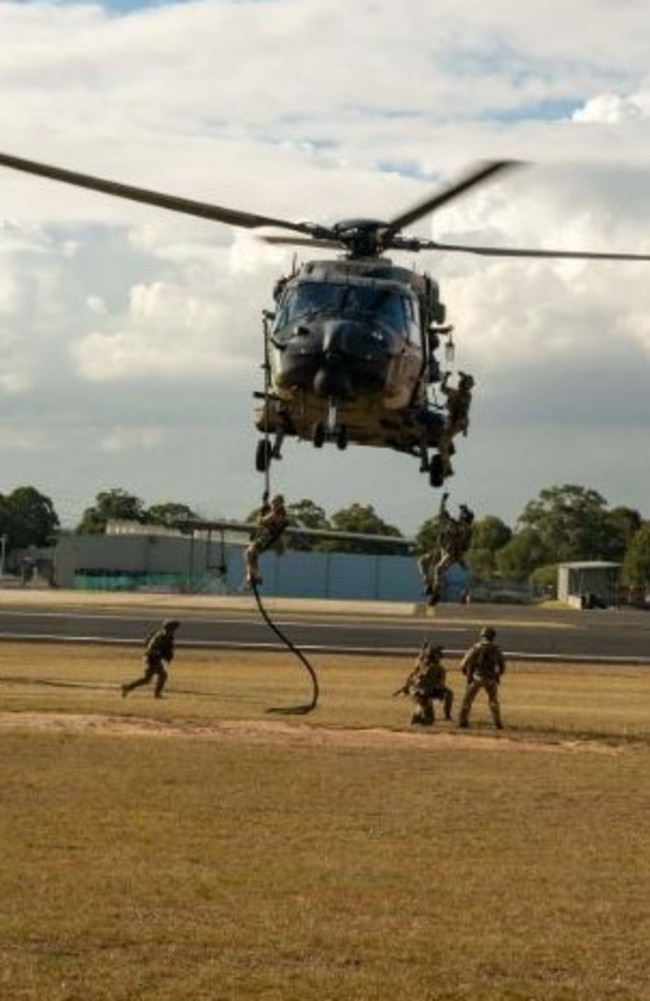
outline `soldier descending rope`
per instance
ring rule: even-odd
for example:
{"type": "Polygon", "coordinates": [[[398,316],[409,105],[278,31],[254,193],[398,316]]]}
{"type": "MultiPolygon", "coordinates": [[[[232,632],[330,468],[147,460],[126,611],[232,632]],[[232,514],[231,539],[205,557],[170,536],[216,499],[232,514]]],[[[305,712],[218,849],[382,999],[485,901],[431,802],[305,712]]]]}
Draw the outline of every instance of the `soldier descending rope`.
{"type": "Polygon", "coordinates": [[[271,709],[269,712],[301,714],[310,712],[316,708],[319,696],[319,686],[316,672],[306,657],[279,628],[271,619],[265,608],[258,588],[263,582],[259,570],[259,558],[262,553],[272,548],[281,551],[283,547],[282,536],[289,523],[283,496],[277,493],[269,502],[270,495],[267,470],[267,484],[263,496],[263,501],[258,517],[258,524],[253,537],[245,552],[246,568],[246,584],[252,591],[260,613],[268,625],[278,637],[296,656],[306,669],[310,677],[312,686],[312,697],[308,703],[289,709],[271,709]]]}
{"type": "Polygon", "coordinates": [[[267,489],[263,496],[263,501],[259,516],[259,524],[253,539],[245,551],[246,569],[246,586],[251,587],[259,585],[263,582],[259,572],[259,558],[262,553],[272,548],[278,549],[281,544],[281,538],[288,524],[288,519],[282,494],[276,494],[269,503],[269,494],[267,489]]]}
{"type": "Polygon", "coordinates": [[[415,665],[405,682],[393,695],[405,694],[411,695],[416,707],[411,719],[411,724],[432,725],[435,721],[433,702],[437,700],[443,702],[444,718],[450,721],[454,697],[453,691],[446,683],[446,670],[442,663],[443,647],[424,641],[415,665]]]}
{"type": "Polygon", "coordinates": [[[446,509],[447,494],[443,494],[440,509],[438,527],[438,538],[436,548],[420,557],[418,561],[418,565],[424,584],[425,593],[428,597],[430,605],[435,605],[441,599],[444,572],[455,563],[463,563],[463,557],[470,545],[474,514],[466,504],[460,504],[458,518],[453,518],[446,509]]]}
{"type": "Polygon", "coordinates": [[[450,457],[454,452],[453,438],[460,433],[466,437],[469,429],[469,413],[471,405],[474,380],[472,376],[460,371],[458,384],[455,388],[448,385],[449,373],[445,374],[442,381],[441,390],[446,397],[447,418],[443,426],[440,436],[438,446],[443,465],[443,478],[453,476],[454,472],[450,457]]]}

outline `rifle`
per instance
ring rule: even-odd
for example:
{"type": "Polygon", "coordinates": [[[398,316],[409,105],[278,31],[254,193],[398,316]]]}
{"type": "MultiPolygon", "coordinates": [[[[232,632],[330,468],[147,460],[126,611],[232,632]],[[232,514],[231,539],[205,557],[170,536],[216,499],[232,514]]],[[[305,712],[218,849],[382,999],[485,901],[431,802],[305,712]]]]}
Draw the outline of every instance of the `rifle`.
{"type": "Polygon", "coordinates": [[[426,650],[428,646],[428,640],[425,638],[422,642],[415,668],[410,673],[405,683],[392,693],[392,697],[396,697],[403,694],[408,695],[410,691],[410,688],[423,654],[426,650]]]}

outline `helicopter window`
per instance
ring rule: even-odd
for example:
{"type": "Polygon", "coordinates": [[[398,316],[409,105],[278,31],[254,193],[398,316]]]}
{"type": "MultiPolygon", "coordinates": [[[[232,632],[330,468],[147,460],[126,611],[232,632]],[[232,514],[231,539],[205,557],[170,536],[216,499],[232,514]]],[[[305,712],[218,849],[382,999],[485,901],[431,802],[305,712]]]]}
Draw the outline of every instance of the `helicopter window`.
{"type": "Polygon", "coordinates": [[[324,311],[340,310],[342,305],[342,295],[344,287],[330,283],[318,282],[302,282],[289,290],[282,303],[276,326],[282,327],[308,315],[324,311]]]}
{"type": "Polygon", "coordinates": [[[287,330],[297,322],[319,313],[337,313],[348,316],[358,314],[370,315],[383,325],[406,334],[409,340],[415,335],[417,328],[415,304],[413,300],[400,294],[392,289],[366,285],[342,284],[331,282],[300,282],[287,290],[281,302],[274,324],[274,338],[283,340],[289,335],[287,330]]]}
{"type": "Polygon", "coordinates": [[[406,299],[408,315],[409,341],[419,342],[422,328],[420,306],[416,298],[410,297],[406,299]]]}
{"type": "Polygon", "coordinates": [[[401,296],[389,290],[358,286],[350,286],[347,290],[344,306],[345,310],[372,314],[385,324],[394,328],[403,329],[406,322],[405,302],[401,296]]]}

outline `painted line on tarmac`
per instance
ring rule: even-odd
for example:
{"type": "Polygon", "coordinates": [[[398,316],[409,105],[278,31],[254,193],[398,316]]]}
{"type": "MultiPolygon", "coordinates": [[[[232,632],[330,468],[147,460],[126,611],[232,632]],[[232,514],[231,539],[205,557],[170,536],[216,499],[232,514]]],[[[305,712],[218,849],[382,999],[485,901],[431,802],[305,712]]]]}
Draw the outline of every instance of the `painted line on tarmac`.
{"type": "MultiPolygon", "coordinates": [[[[504,650],[504,654],[509,661],[522,662],[557,663],[645,666],[650,665],[650,657],[628,656],[605,656],[597,654],[553,654],[504,650]]],[[[26,635],[0,632],[0,642],[68,644],[111,646],[141,646],[141,639],[115,638],[100,636],[63,636],[52,634],[26,635]]],[[[342,646],[303,644],[300,648],[310,652],[326,655],[413,656],[416,646],[381,648],[374,646],[342,646]]],[[[285,649],[280,643],[251,642],[241,643],[226,641],[186,641],[178,645],[178,649],[217,650],[248,650],[254,652],[278,652],[285,649]]],[[[445,656],[459,658],[466,654],[466,649],[445,649],[445,656]]]]}
{"type": "MultiPolygon", "coordinates": [[[[58,619],[71,617],[80,621],[98,621],[103,622],[112,621],[132,624],[134,620],[150,618],[141,612],[135,612],[129,615],[114,614],[110,612],[102,613],[72,613],[68,616],[59,612],[39,612],[9,611],[0,610],[0,621],[3,614],[16,618],[58,619]]],[[[353,622],[347,620],[318,622],[310,620],[308,628],[316,630],[329,630],[340,627],[348,630],[367,629],[369,621],[378,633],[394,630],[394,623],[384,621],[378,622],[374,619],[358,619],[353,622]]],[[[464,633],[467,627],[460,624],[448,624],[440,621],[436,626],[436,631],[447,633],[464,633]]],[[[221,625],[240,625],[243,617],[250,615],[246,612],[236,617],[215,617],[221,625]]],[[[304,619],[278,619],[280,625],[302,628],[305,624],[304,619]]],[[[423,624],[416,621],[405,623],[416,631],[423,629],[423,624]]],[[[201,614],[200,618],[192,619],[190,615],[186,618],[195,622],[206,622],[206,616],[201,614]]],[[[401,617],[398,621],[404,626],[404,621],[401,617]]],[[[6,635],[0,631],[0,636],[6,635]]]]}

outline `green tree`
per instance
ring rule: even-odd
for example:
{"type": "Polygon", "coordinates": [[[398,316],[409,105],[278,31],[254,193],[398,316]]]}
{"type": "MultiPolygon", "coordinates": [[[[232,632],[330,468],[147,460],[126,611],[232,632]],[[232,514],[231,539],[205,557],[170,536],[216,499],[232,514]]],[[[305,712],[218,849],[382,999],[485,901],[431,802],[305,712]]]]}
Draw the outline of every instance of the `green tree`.
{"type": "MultiPolygon", "coordinates": [[[[287,514],[290,526],[318,531],[329,530],[331,528],[324,509],[309,499],[303,499],[287,506],[287,514]]],[[[318,550],[324,541],[307,533],[304,535],[291,534],[290,545],[292,549],[303,551],[318,550]]]]}
{"type": "Polygon", "coordinates": [[[623,562],[622,573],[626,582],[641,587],[646,587],[650,582],[650,522],[644,522],[632,538],[625,554],[623,562]]]}
{"type": "Polygon", "coordinates": [[[188,520],[197,520],[198,516],[190,507],[183,503],[167,502],[150,506],[144,513],[144,518],[147,523],[161,525],[170,528],[174,528],[181,522],[188,520]]]}
{"type": "Polygon", "coordinates": [[[606,513],[606,533],[601,545],[601,559],[616,562],[623,562],[628,548],[634,536],[639,530],[643,524],[641,516],[638,511],[624,506],[619,506],[606,513]]]}
{"type": "Polygon", "coordinates": [[[495,516],[489,515],[474,522],[472,529],[472,547],[479,549],[488,549],[493,552],[497,551],[509,542],[513,534],[511,529],[499,518],[495,516]]]}
{"type": "Polygon", "coordinates": [[[537,532],[530,528],[524,528],[513,535],[509,542],[496,553],[496,567],[502,578],[519,581],[526,581],[536,568],[552,561],[548,557],[548,552],[544,543],[537,532]]]}
{"type": "Polygon", "coordinates": [[[530,574],[530,581],[543,591],[544,594],[551,597],[556,597],[557,593],[558,569],[557,564],[551,564],[538,567],[530,574]]]}
{"type": "Polygon", "coordinates": [[[291,524],[300,527],[317,530],[326,530],[331,528],[324,509],[309,499],[303,499],[287,506],[287,514],[291,524]]]}
{"type": "Polygon", "coordinates": [[[0,496],[0,534],[6,535],[6,551],[35,546],[47,547],[55,543],[60,525],[52,500],[31,486],[17,488],[5,496],[0,496]]]}
{"type": "Polygon", "coordinates": [[[598,492],[575,485],[565,485],[547,488],[541,491],[538,499],[529,503],[518,520],[518,529],[530,530],[536,534],[546,557],[542,562],[555,563],[576,560],[601,559],[607,547],[609,525],[605,500],[598,492]]]}
{"type": "Polygon", "coordinates": [[[83,513],[79,524],[75,530],[77,534],[104,534],[108,520],[121,520],[145,523],[147,518],[143,502],[137,497],[119,488],[114,488],[109,490],[98,493],[95,499],[95,505],[86,509],[83,513]]]}
{"type": "Polygon", "coordinates": [[[512,531],[502,520],[495,516],[488,516],[473,523],[471,545],[466,555],[466,564],[475,578],[482,580],[491,580],[497,570],[496,553],[512,539],[512,531]]]}
{"type": "MultiPolygon", "coordinates": [[[[399,539],[403,538],[401,532],[395,527],[383,521],[372,505],[362,505],[354,502],[350,507],[338,511],[331,518],[331,526],[332,530],[344,533],[354,533],[379,535],[399,539]]],[[[322,543],[318,548],[349,552],[356,552],[386,554],[404,551],[404,544],[394,547],[386,544],[364,540],[340,539],[322,543]]]]}

